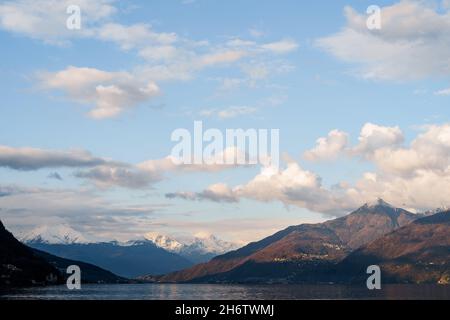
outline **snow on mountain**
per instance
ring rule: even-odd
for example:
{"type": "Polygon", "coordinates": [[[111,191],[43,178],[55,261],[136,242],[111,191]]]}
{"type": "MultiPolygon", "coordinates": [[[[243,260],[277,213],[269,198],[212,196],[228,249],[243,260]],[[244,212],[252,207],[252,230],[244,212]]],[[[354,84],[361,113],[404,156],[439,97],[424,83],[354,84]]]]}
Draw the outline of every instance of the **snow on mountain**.
{"type": "Polygon", "coordinates": [[[69,226],[65,225],[44,225],[38,227],[27,233],[20,236],[19,237],[20,240],[25,243],[37,243],[60,244],[87,243],[90,242],[80,233],[69,226]]]}
{"type": "Polygon", "coordinates": [[[433,215],[438,213],[450,211],[450,207],[446,206],[443,206],[432,210],[430,210],[423,212],[423,215],[428,216],[433,215]]]}
{"type": "MultiPolygon", "coordinates": [[[[377,198],[376,200],[366,203],[363,207],[360,208],[370,209],[385,208],[396,210],[402,210],[402,209],[394,207],[394,206],[386,202],[382,199],[381,198],[377,198]]],[[[440,206],[438,208],[421,212],[418,212],[413,209],[407,209],[408,211],[424,216],[428,216],[443,212],[449,211],[450,207],[448,206],[440,206]]]]}
{"type": "Polygon", "coordinates": [[[363,206],[372,209],[378,207],[385,207],[393,209],[397,209],[395,207],[390,204],[386,202],[382,199],[381,198],[377,198],[377,199],[373,201],[368,202],[363,206]]]}
{"type": "MultiPolygon", "coordinates": [[[[206,258],[228,252],[237,248],[237,245],[220,239],[213,235],[204,233],[200,233],[183,239],[184,240],[177,239],[155,232],[148,232],[142,239],[125,241],[99,241],[101,242],[108,242],[118,246],[127,247],[141,245],[150,242],[157,246],[170,252],[192,257],[192,256],[207,255],[206,258]]],[[[19,235],[19,239],[25,243],[65,244],[96,243],[97,241],[89,239],[69,226],[64,225],[45,225],[37,227],[30,232],[19,235]]]]}
{"type": "Polygon", "coordinates": [[[157,246],[172,252],[184,254],[211,254],[218,255],[236,249],[237,245],[220,239],[215,236],[210,234],[200,233],[182,241],[168,236],[153,232],[145,234],[146,239],[153,242],[157,246]]]}
{"type": "Polygon", "coordinates": [[[164,235],[159,234],[155,232],[150,232],[145,235],[145,239],[146,239],[152,242],[157,246],[172,252],[180,252],[183,248],[183,244],[174,239],[164,235]]]}
{"type": "Polygon", "coordinates": [[[188,244],[188,247],[202,252],[207,253],[222,254],[237,248],[236,244],[222,240],[218,238],[214,235],[210,234],[199,233],[194,236],[194,238],[190,244],[188,244]]]}

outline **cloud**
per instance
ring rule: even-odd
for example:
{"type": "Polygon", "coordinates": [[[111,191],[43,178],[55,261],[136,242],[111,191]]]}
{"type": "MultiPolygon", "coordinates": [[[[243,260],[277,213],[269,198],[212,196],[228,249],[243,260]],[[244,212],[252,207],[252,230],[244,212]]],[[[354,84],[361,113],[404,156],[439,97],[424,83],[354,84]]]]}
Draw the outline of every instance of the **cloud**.
{"type": "Polygon", "coordinates": [[[238,164],[234,161],[231,165],[226,163],[226,159],[248,158],[248,155],[244,151],[234,147],[227,147],[221,151],[204,158],[202,164],[194,164],[194,160],[190,162],[193,164],[185,164],[177,158],[173,156],[168,156],[161,159],[154,159],[142,162],[135,166],[141,170],[151,172],[167,172],[182,173],[205,172],[218,172],[239,167],[248,167],[252,165],[248,164],[238,164]]]}
{"type": "Polygon", "coordinates": [[[91,39],[114,43],[120,48],[143,59],[142,64],[129,71],[109,71],[79,66],[67,66],[64,70],[41,72],[36,76],[41,89],[61,92],[70,100],[90,107],[89,116],[95,119],[104,119],[118,116],[125,111],[145,103],[161,93],[160,82],[169,81],[187,81],[203,70],[211,68],[229,68],[238,66],[243,74],[249,78],[245,82],[253,87],[257,81],[265,79],[275,70],[279,73],[287,70],[285,62],[272,60],[274,55],[284,55],[297,50],[298,46],[295,40],[286,38],[281,40],[265,43],[259,43],[245,39],[235,38],[213,43],[208,40],[197,41],[180,36],[174,32],[158,32],[148,23],[136,23],[128,25],[112,21],[115,13],[119,11],[113,0],[64,0],[60,1],[50,0],[20,0],[15,2],[8,1],[0,5],[0,28],[10,32],[17,33],[52,44],[62,45],[71,44],[72,39],[91,39]],[[78,5],[81,9],[81,17],[82,25],[80,30],[70,30],[65,26],[68,15],[65,11],[69,5],[78,5]],[[251,60],[255,64],[242,67],[240,63],[251,60]]]}
{"type": "Polygon", "coordinates": [[[364,159],[373,163],[383,172],[402,176],[414,174],[417,170],[430,169],[438,171],[442,171],[446,169],[448,165],[448,159],[450,152],[447,141],[450,129],[448,124],[425,126],[425,131],[412,140],[409,146],[404,146],[404,136],[402,131],[398,126],[392,127],[382,126],[370,123],[366,123],[361,129],[357,145],[353,146],[348,145],[347,141],[348,134],[337,130],[331,131],[326,138],[318,138],[317,145],[314,149],[305,152],[305,158],[312,161],[324,159],[331,159],[339,155],[345,155],[348,157],[358,157],[364,159]]]}
{"type": "Polygon", "coordinates": [[[164,158],[147,160],[134,165],[121,163],[108,163],[104,165],[96,166],[87,170],[79,170],[73,175],[76,177],[86,179],[92,182],[97,186],[101,188],[107,188],[118,187],[134,189],[145,189],[167,178],[170,173],[180,173],[184,174],[202,172],[218,172],[248,165],[230,164],[221,164],[218,160],[226,159],[228,157],[237,157],[242,152],[234,148],[227,148],[208,159],[204,159],[204,164],[178,164],[178,160],[171,156],[168,156],[164,158]]]}
{"type": "Polygon", "coordinates": [[[108,161],[104,159],[92,156],[89,152],[83,150],[61,151],[55,151],[32,148],[15,148],[7,146],[0,146],[0,167],[5,167],[17,170],[35,170],[45,168],[74,167],[90,167],[107,163],[108,161]]]}
{"type": "Polygon", "coordinates": [[[276,42],[268,43],[261,45],[261,48],[270,52],[277,54],[284,54],[292,52],[297,50],[299,46],[297,42],[293,40],[287,39],[279,41],[276,42]]]}
{"type": "Polygon", "coordinates": [[[353,183],[341,181],[330,187],[325,187],[320,176],[301,167],[299,163],[289,160],[284,169],[263,168],[260,173],[247,183],[231,187],[220,183],[214,188],[210,187],[200,192],[181,192],[170,194],[170,196],[191,200],[204,200],[236,202],[243,198],[264,202],[279,201],[286,205],[304,208],[316,212],[333,215],[341,215],[357,207],[363,203],[381,197],[397,206],[411,208],[418,211],[427,210],[450,205],[450,124],[426,126],[406,147],[403,142],[403,135],[400,128],[383,126],[367,123],[361,130],[358,145],[346,147],[347,134],[337,130],[331,131],[327,138],[320,138],[317,147],[307,153],[313,160],[326,158],[330,155],[335,156],[341,152],[347,156],[362,159],[374,165],[377,171],[365,173],[353,183]],[[336,148],[333,141],[336,137],[340,138],[336,148]]]}
{"type": "Polygon", "coordinates": [[[380,197],[389,202],[402,207],[411,208],[419,212],[426,210],[435,209],[439,207],[448,207],[450,203],[449,201],[450,191],[450,170],[446,170],[442,172],[438,172],[434,170],[421,169],[409,176],[403,176],[381,172],[379,173],[366,173],[349,191],[352,197],[364,199],[380,197]]]}
{"type": "Polygon", "coordinates": [[[305,152],[303,157],[310,161],[333,160],[340,155],[355,156],[359,156],[363,158],[373,158],[375,152],[384,148],[389,148],[401,145],[404,141],[404,137],[402,131],[398,126],[392,127],[382,126],[371,123],[365,123],[360,132],[357,145],[352,148],[349,144],[349,137],[348,133],[336,129],[329,132],[327,137],[322,137],[317,140],[314,148],[305,152]]]}
{"type": "Polygon", "coordinates": [[[409,147],[391,147],[377,149],[374,153],[373,160],[378,167],[384,172],[401,176],[412,176],[427,172],[433,172],[438,175],[447,175],[450,168],[450,124],[434,125],[426,127],[425,131],[417,136],[411,143],[409,147]]]}
{"type": "Polygon", "coordinates": [[[48,72],[39,73],[38,77],[41,87],[48,90],[52,89],[61,90],[71,99],[77,102],[92,105],[92,109],[88,114],[91,118],[101,119],[114,117],[128,109],[143,103],[160,94],[160,90],[156,83],[149,81],[141,81],[131,74],[126,72],[108,72],[92,68],[81,68],[70,66],[61,71],[52,73],[48,72]]]}
{"type": "Polygon", "coordinates": [[[376,150],[385,147],[390,147],[394,146],[399,145],[404,142],[404,137],[402,132],[399,127],[391,127],[381,126],[374,124],[370,123],[366,123],[361,130],[360,135],[358,139],[360,143],[352,150],[357,154],[363,155],[367,155],[372,153],[376,150]]]}
{"type": "Polygon", "coordinates": [[[166,197],[171,198],[181,198],[187,200],[208,200],[216,202],[236,202],[243,198],[264,202],[279,201],[287,205],[292,205],[309,209],[313,211],[331,214],[338,214],[344,212],[350,208],[354,208],[354,202],[344,194],[334,194],[329,190],[323,187],[319,176],[300,167],[299,163],[289,162],[284,170],[277,170],[273,168],[263,168],[259,174],[246,184],[237,186],[232,188],[222,183],[212,185],[203,191],[195,193],[188,192],[167,193],[166,197]]]}
{"type": "Polygon", "coordinates": [[[185,192],[180,191],[180,192],[167,193],[165,194],[166,198],[170,199],[174,199],[178,198],[186,200],[195,200],[199,199],[199,198],[195,192],[185,192]]]}
{"type": "Polygon", "coordinates": [[[51,173],[47,176],[49,179],[53,179],[57,180],[62,181],[63,179],[59,173],[57,172],[53,172],[51,173]]]}
{"type": "Polygon", "coordinates": [[[197,2],[196,0],[183,0],[180,2],[184,5],[188,5],[193,4],[197,2]]]}
{"type": "Polygon", "coordinates": [[[304,157],[308,160],[312,161],[325,160],[332,160],[342,153],[347,147],[348,143],[348,134],[344,132],[337,130],[333,130],[329,132],[327,137],[320,138],[316,141],[317,145],[313,149],[309,150],[304,153],[304,157]]]}
{"type": "Polygon", "coordinates": [[[8,186],[0,185],[0,198],[3,197],[7,197],[23,193],[24,191],[23,189],[16,186],[8,186]]]}
{"type": "Polygon", "coordinates": [[[271,53],[284,54],[290,51],[277,50],[270,45],[265,49],[259,44],[252,41],[248,41],[239,39],[233,39],[226,42],[213,45],[208,44],[198,47],[195,42],[187,39],[182,39],[177,44],[165,45],[150,45],[140,50],[138,55],[147,60],[148,65],[143,66],[140,73],[147,79],[152,79],[156,81],[190,80],[197,73],[207,68],[218,67],[232,67],[238,62],[242,63],[251,59],[250,63],[242,64],[241,71],[254,80],[266,79],[270,71],[277,74],[292,70],[292,67],[287,64],[283,61],[273,61],[268,57],[266,53],[271,53]]]}
{"type": "Polygon", "coordinates": [[[139,51],[139,56],[147,60],[152,61],[170,61],[175,59],[179,53],[179,48],[178,50],[175,46],[169,45],[164,45],[160,46],[148,46],[143,49],[139,51]]]}
{"type": "Polygon", "coordinates": [[[312,211],[335,215],[346,211],[350,208],[354,207],[354,202],[347,198],[344,192],[338,192],[325,188],[322,184],[322,179],[316,174],[310,171],[303,169],[297,162],[289,162],[284,170],[275,170],[271,168],[265,168],[247,184],[238,186],[233,189],[237,196],[264,202],[279,201],[287,205],[292,205],[308,209],[312,211]]]}
{"type": "MultiPolygon", "coordinates": [[[[94,156],[86,150],[73,150],[67,151],[47,150],[35,148],[17,148],[0,145],[0,167],[16,170],[28,171],[44,169],[61,168],[70,168],[77,169],[72,176],[93,182],[97,186],[103,188],[120,187],[134,189],[144,189],[167,178],[167,174],[174,173],[216,172],[249,165],[229,164],[222,164],[219,160],[237,157],[243,155],[243,152],[233,147],[227,148],[211,156],[211,158],[205,159],[203,164],[179,164],[174,157],[168,156],[164,158],[147,160],[136,164],[125,163],[94,156]]],[[[53,179],[62,180],[61,176],[56,172],[51,172],[48,177],[53,179]]]]}
{"type": "Polygon", "coordinates": [[[260,38],[260,37],[264,36],[264,32],[256,28],[251,28],[250,30],[249,28],[249,33],[252,37],[256,38],[260,38]]]}
{"type": "Polygon", "coordinates": [[[180,198],[186,200],[208,200],[216,202],[226,202],[231,203],[238,202],[238,198],[232,190],[225,184],[221,183],[215,184],[210,186],[203,191],[198,193],[190,192],[183,192],[167,193],[165,197],[171,199],[180,198]]]}
{"type": "Polygon", "coordinates": [[[56,44],[66,44],[69,39],[94,36],[93,28],[106,19],[114,15],[117,11],[110,0],[20,0],[16,1],[6,1],[0,4],[0,28],[12,32],[20,34],[49,43],[56,44]],[[82,25],[80,30],[69,30],[66,26],[66,21],[70,15],[65,12],[70,5],[78,5],[82,10],[82,25]]]}
{"type": "Polygon", "coordinates": [[[154,183],[161,181],[163,178],[161,172],[139,170],[138,168],[128,167],[106,166],[100,166],[84,171],[79,171],[75,173],[75,177],[91,180],[98,186],[102,188],[119,187],[135,189],[140,189],[145,188],[154,183]]]}
{"type": "MultiPolygon", "coordinates": [[[[98,186],[103,188],[116,186],[135,189],[144,188],[162,180],[163,170],[170,167],[156,166],[152,169],[143,170],[136,166],[130,164],[117,162],[94,156],[89,152],[82,150],[60,151],[38,149],[36,148],[15,148],[7,146],[0,146],[0,167],[4,167],[16,170],[29,171],[34,170],[54,168],[71,168],[78,169],[74,174],[75,177],[85,179],[93,182],[98,186]],[[81,168],[89,168],[85,170],[81,170],[81,168]]],[[[56,172],[52,172],[47,176],[53,179],[62,180],[61,176],[56,172]]]]}
{"type": "MultiPolygon", "coordinates": [[[[204,231],[238,242],[244,245],[250,242],[267,237],[285,228],[290,225],[294,225],[299,223],[298,218],[292,218],[280,215],[276,219],[260,217],[249,218],[243,217],[228,217],[216,219],[208,219],[204,220],[192,219],[187,220],[177,219],[164,219],[167,225],[169,230],[177,229],[184,233],[195,234],[204,231]]],[[[308,223],[317,223],[323,220],[312,216],[312,218],[303,218],[301,222],[308,223]]]]}
{"type": "MultiPolygon", "coordinates": [[[[191,79],[192,75],[206,68],[231,66],[246,59],[259,59],[263,61],[258,64],[260,74],[262,69],[281,70],[276,73],[280,73],[287,69],[285,63],[271,61],[265,53],[269,53],[282,55],[295,50],[298,46],[294,40],[286,40],[265,44],[259,44],[253,41],[234,38],[223,43],[211,44],[208,42],[200,44],[189,39],[179,38],[174,35],[172,41],[157,41],[152,44],[148,44],[139,50],[138,55],[146,60],[147,64],[141,74],[145,74],[147,79],[153,79],[157,81],[178,80],[184,80],[191,79]]],[[[246,73],[245,67],[241,70],[246,73]]],[[[265,78],[265,76],[257,79],[265,78]]]]}
{"type": "Polygon", "coordinates": [[[160,33],[153,31],[150,25],[146,24],[136,24],[128,26],[116,23],[107,23],[98,28],[98,38],[105,41],[111,41],[117,43],[122,49],[127,50],[137,47],[146,47],[150,44],[161,45],[170,45],[178,40],[178,36],[174,33],[160,33]]]}
{"type": "Polygon", "coordinates": [[[115,0],[20,0],[18,1],[8,1],[0,5],[0,28],[17,33],[52,44],[67,44],[71,39],[82,38],[92,38],[115,43],[124,50],[146,47],[151,44],[158,45],[175,43],[179,37],[174,33],[155,32],[149,24],[139,23],[131,25],[125,25],[108,21],[119,11],[114,5],[115,0]],[[82,24],[80,30],[70,30],[65,26],[69,15],[66,11],[68,7],[73,5],[80,7],[82,24]]]}
{"type": "Polygon", "coordinates": [[[198,59],[198,62],[199,68],[221,64],[230,63],[235,62],[241,59],[247,54],[245,51],[231,50],[226,50],[228,51],[207,54],[202,56],[198,59]]]}
{"type": "Polygon", "coordinates": [[[233,118],[242,115],[246,115],[254,113],[258,110],[257,109],[252,107],[244,106],[232,106],[225,109],[221,110],[217,112],[217,116],[220,118],[225,119],[233,118]]]}
{"type": "Polygon", "coordinates": [[[295,51],[299,48],[299,44],[295,40],[291,39],[284,39],[277,41],[266,43],[261,43],[261,44],[251,40],[246,40],[239,38],[233,38],[226,43],[227,47],[237,48],[241,48],[241,50],[245,50],[249,53],[267,53],[283,55],[295,51]]]}
{"type": "Polygon", "coordinates": [[[135,205],[123,204],[118,199],[111,200],[99,196],[94,192],[88,189],[68,189],[30,188],[18,186],[6,187],[0,185],[0,190],[13,190],[9,196],[0,197],[0,206],[2,210],[2,221],[15,232],[30,230],[42,225],[55,225],[66,224],[72,226],[76,226],[77,230],[90,239],[103,240],[109,241],[115,239],[120,240],[139,239],[149,230],[160,227],[160,223],[155,221],[155,213],[165,211],[168,204],[147,204],[135,205]]]}
{"type": "MultiPolygon", "coordinates": [[[[34,170],[54,168],[73,168],[78,169],[74,174],[75,177],[85,179],[93,182],[98,186],[103,188],[116,186],[135,189],[144,188],[162,180],[163,173],[160,171],[161,167],[156,168],[153,170],[142,170],[138,167],[129,164],[111,161],[99,157],[95,157],[88,152],[83,150],[61,151],[47,150],[32,148],[14,148],[6,146],[0,146],[0,167],[4,167],[16,170],[29,171],[34,170]],[[82,168],[90,168],[85,170],[79,170],[82,168]]],[[[53,179],[62,180],[61,176],[56,172],[52,172],[48,177],[53,179]]]]}
{"type": "MultiPolygon", "coordinates": [[[[218,78],[221,84],[220,83],[219,91],[229,91],[246,87],[254,89],[259,87],[259,83],[266,80],[275,75],[279,75],[288,73],[294,70],[295,66],[284,61],[270,61],[264,60],[266,61],[253,60],[253,61],[241,63],[240,68],[243,75],[239,77],[226,77],[218,78]]],[[[267,85],[266,88],[271,85],[267,85]]]]}
{"type": "Polygon", "coordinates": [[[435,95],[442,96],[449,96],[450,94],[450,88],[446,88],[448,89],[443,89],[435,92],[435,95]]]}
{"type": "Polygon", "coordinates": [[[350,7],[344,8],[347,22],[340,32],[317,40],[316,44],[339,59],[357,65],[357,74],[364,78],[372,79],[401,81],[419,79],[437,76],[450,76],[450,66],[447,59],[450,54],[450,15],[449,8],[445,7],[439,10],[423,1],[409,1],[405,0],[393,5],[382,7],[381,16],[382,25],[381,30],[369,30],[366,26],[367,14],[360,14],[350,7]]]}
{"type": "Polygon", "coordinates": [[[250,47],[255,45],[256,44],[254,41],[241,39],[242,38],[234,38],[225,43],[230,47],[250,47]]]}
{"type": "Polygon", "coordinates": [[[223,119],[227,119],[234,118],[239,116],[252,114],[256,112],[257,112],[257,108],[245,106],[232,106],[222,109],[205,109],[201,111],[200,110],[200,115],[208,117],[217,117],[223,119]]]}
{"type": "MultiPolygon", "coordinates": [[[[18,186],[13,187],[23,193],[0,198],[2,221],[14,234],[23,235],[36,228],[36,226],[68,225],[74,228],[85,237],[93,241],[105,241],[116,240],[123,241],[140,239],[150,231],[166,232],[175,230],[185,235],[186,233],[193,234],[203,231],[221,235],[227,235],[229,239],[238,239],[243,241],[244,243],[270,235],[288,225],[294,224],[295,219],[280,216],[278,220],[257,218],[251,219],[244,218],[240,219],[232,218],[207,220],[189,219],[182,219],[169,213],[171,208],[168,203],[154,204],[144,204],[132,206],[121,203],[117,199],[111,200],[99,196],[95,193],[85,189],[78,190],[64,189],[41,189],[31,190],[18,186]]],[[[0,192],[6,189],[10,187],[0,185],[0,192]]]]}
{"type": "MultiPolygon", "coordinates": [[[[138,55],[146,59],[146,63],[130,72],[122,71],[106,71],[92,68],[69,66],[62,70],[54,72],[41,72],[36,75],[40,88],[49,91],[53,90],[60,91],[72,101],[90,106],[92,108],[88,114],[91,118],[100,119],[115,117],[127,110],[142,104],[161,94],[159,83],[167,81],[184,81],[191,80],[195,74],[207,68],[223,66],[230,67],[247,57],[262,54],[253,48],[241,50],[227,48],[217,49],[208,48],[209,53],[199,53],[189,47],[170,45],[150,45],[139,50],[138,55]]],[[[266,62],[243,64],[240,69],[247,78],[238,82],[254,86],[257,81],[265,79],[271,74],[285,73],[291,71],[293,67],[283,62],[270,62],[266,62]]],[[[244,109],[237,107],[233,107],[234,110],[224,111],[219,116],[225,118],[234,116],[242,112],[249,112],[249,108],[244,109]]],[[[127,48],[135,46],[138,40],[133,38],[121,43],[127,48]]],[[[229,89],[237,84],[223,83],[229,89]]]]}

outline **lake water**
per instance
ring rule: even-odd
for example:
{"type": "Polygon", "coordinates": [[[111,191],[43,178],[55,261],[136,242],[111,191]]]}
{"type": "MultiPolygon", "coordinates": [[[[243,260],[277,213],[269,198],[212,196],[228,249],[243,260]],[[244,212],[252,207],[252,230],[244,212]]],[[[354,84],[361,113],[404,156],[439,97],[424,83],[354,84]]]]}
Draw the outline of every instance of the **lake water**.
{"type": "Polygon", "coordinates": [[[450,300],[450,286],[426,285],[384,285],[381,290],[373,291],[360,287],[336,285],[207,285],[185,284],[125,284],[121,285],[83,285],[81,290],[70,291],[64,286],[58,286],[18,289],[0,292],[0,299],[38,299],[51,300],[55,299],[64,300],[68,299],[97,300],[263,300],[267,299],[280,300],[321,299],[439,299],[450,300]]]}

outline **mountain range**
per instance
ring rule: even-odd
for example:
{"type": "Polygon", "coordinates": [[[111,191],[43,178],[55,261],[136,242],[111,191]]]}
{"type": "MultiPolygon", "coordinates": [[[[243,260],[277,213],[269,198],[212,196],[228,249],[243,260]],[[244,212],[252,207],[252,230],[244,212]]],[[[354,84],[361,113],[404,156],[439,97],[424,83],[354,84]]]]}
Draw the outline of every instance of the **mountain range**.
{"type": "Polygon", "coordinates": [[[65,225],[56,225],[54,226],[40,226],[29,232],[20,236],[20,240],[31,247],[63,258],[83,261],[111,271],[123,277],[134,278],[145,274],[160,275],[183,269],[201,262],[207,261],[217,255],[228,251],[235,247],[233,244],[223,241],[212,235],[198,236],[186,242],[181,242],[165,235],[150,233],[146,234],[143,239],[123,242],[114,241],[102,242],[94,242],[69,226],[65,225]]]}
{"type": "Polygon", "coordinates": [[[289,227],[261,240],[217,256],[208,261],[194,265],[188,254],[196,253],[206,260],[207,254],[216,255],[235,246],[210,235],[198,237],[183,242],[161,234],[148,233],[145,239],[121,243],[116,241],[106,242],[91,242],[68,226],[39,228],[21,238],[26,244],[20,242],[0,224],[0,285],[22,285],[62,283],[66,277],[65,268],[72,264],[81,265],[83,282],[101,282],[110,283],[127,282],[129,277],[152,282],[179,283],[364,283],[367,278],[366,269],[369,265],[380,265],[382,272],[382,281],[386,283],[429,283],[450,284],[450,210],[438,210],[424,214],[415,214],[380,200],[368,203],[345,216],[317,224],[303,224],[289,227]]]}
{"type": "MultiPolygon", "coordinates": [[[[342,261],[364,261],[363,265],[367,267],[364,259],[344,260],[349,259],[367,245],[379,241],[384,241],[386,235],[396,234],[396,230],[401,231],[415,221],[422,218],[426,219],[425,215],[412,213],[400,208],[396,208],[380,199],[375,202],[366,204],[358,209],[343,217],[317,224],[304,224],[290,227],[260,241],[251,243],[242,248],[214,258],[210,262],[197,265],[193,267],[158,278],[160,282],[175,282],[254,283],[329,282],[344,282],[351,279],[354,268],[349,268],[350,264],[344,265],[342,261]]],[[[444,239],[437,239],[435,244],[443,250],[448,250],[444,239]]],[[[394,246],[400,245],[393,242],[394,239],[386,240],[394,246]]],[[[448,240],[448,235],[442,234],[442,237],[448,240]]],[[[395,241],[404,241],[399,236],[395,241]]],[[[444,254],[444,260],[449,261],[444,254]]],[[[422,240],[427,241],[425,236],[422,240]]],[[[423,225],[418,223],[413,225],[423,225]]]]}
{"type": "Polygon", "coordinates": [[[450,284],[450,211],[444,211],[417,220],[364,246],[353,252],[337,266],[336,273],[348,277],[351,282],[359,281],[364,269],[369,265],[379,265],[383,273],[384,282],[431,283],[450,284]]]}
{"type": "Polygon", "coordinates": [[[38,227],[37,227],[29,232],[18,235],[19,240],[24,243],[38,243],[61,244],[72,244],[79,243],[79,244],[92,242],[87,239],[79,232],[67,225],[43,225],[38,227]]]}
{"type": "Polygon", "coordinates": [[[96,266],[84,262],[64,259],[29,247],[17,240],[4,226],[0,220],[0,286],[26,286],[35,285],[58,284],[64,283],[67,277],[66,270],[69,265],[78,265],[82,270],[81,277],[82,283],[112,283],[127,282],[127,280],[96,266]]]}
{"type": "Polygon", "coordinates": [[[83,261],[100,267],[110,271],[120,276],[128,278],[134,278],[144,274],[151,274],[158,275],[192,266],[192,262],[181,256],[167,251],[158,247],[150,241],[143,240],[124,243],[114,242],[82,243],[55,244],[44,242],[26,242],[30,247],[67,259],[83,261]]]}
{"type": "Polygon", "coordinates": [[[157,233],[147,233],[145,236],[146,239],[153,242],[157,246],[166,250],[180,255],[195,263],[207,262],[214,257],[238,248],[236,244],[222,240],[213,235],[207,234],[196,234],[193,238],[189,238],[183,241],[164,235],[157,233]]]}

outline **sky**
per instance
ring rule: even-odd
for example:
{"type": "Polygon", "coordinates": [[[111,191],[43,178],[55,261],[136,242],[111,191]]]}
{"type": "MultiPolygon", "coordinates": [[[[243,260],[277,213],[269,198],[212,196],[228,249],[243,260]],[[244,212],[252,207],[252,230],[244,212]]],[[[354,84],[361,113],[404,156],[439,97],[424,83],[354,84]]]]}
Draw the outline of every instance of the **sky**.
{"type": "Polygon", "coordinates": [[[43,225],[67,225],[93,239],[135,240],[148,232],[185,236],[209,233],[237,243],[252,242],[290,225],[319,222],[346,214],[368,201],[381,198],[394,205],[418,212],[450,205],[450,125],[449,121],[450,81],[450,1],[324,1],[270,0],[225,1],[203,0],[134,1],[92,0],[7,0],[0,3],[0,218],[12,232],[26,232],[43,225]],[[170,157],[174,144],[170,134],[181,127],[193,132],[194,121],[202,121],[204,129],[279,129],[281,166],[278,170],[260,165],[175,165],[170,157]],[[81,28],[67,28],[67,20],[73,12],[66,13],[70,4],[80,8],[81,28]],[[367,28],[368,6],[379,6],[380,28],[367,28]]]}

